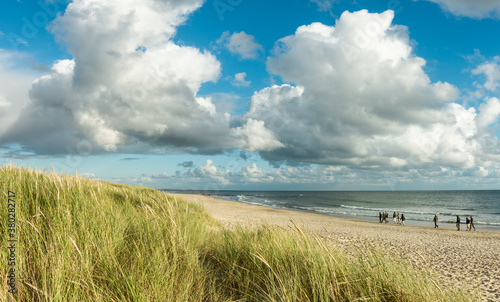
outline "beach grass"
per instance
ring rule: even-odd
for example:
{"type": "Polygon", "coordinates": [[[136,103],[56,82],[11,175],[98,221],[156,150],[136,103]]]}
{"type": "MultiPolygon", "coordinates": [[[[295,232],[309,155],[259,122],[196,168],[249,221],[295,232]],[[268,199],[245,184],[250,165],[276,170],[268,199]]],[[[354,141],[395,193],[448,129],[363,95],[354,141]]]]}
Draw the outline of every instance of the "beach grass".
{"type": "Polygon", "coordinates": [[[61,175],[9,165],[0,167],[0,189],[1,203],[0,300],[6,301],[9,288],[7,277],[8,240],[7,203],[9,191],[15,193],[16,213],[16,295],[10,296],[17,301],[480,301],[478,293],[472,296],[463,289],[442,288],[432,272],[415,269],[401,257],[383,252],[380,248],[369,243],[360,244],[349,254],[319,237],[306,233],[298,226],[288,230],[266,225],[256,229],[236,228],[225,228],[209,216],[200,205],[188,203],[156,190],[90,180],[76,176],[61,175]]]}

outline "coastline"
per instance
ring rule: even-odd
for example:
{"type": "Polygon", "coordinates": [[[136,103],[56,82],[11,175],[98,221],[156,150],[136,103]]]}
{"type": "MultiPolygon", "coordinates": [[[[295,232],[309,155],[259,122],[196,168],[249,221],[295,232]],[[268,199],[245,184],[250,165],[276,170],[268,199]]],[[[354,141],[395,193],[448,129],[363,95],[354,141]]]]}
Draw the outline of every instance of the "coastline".
{"type": "Polygon", "coordinates": [[[406,225],[429,227],[434,227],[433,219],[436,212],[440,218],[438,223],[441,228],[455,229],[456,214],[459,214],[462,221],[461,229],[466,229],[465,218],[473,215],[476,230],[500,232],[500,209],[494,200],[500,199],[500,191],[465,191],[461,190],[445,191],[376,191],[370,192],[358,191],[222,191],[172,190],[168,194],[188,194],[201,195],[241,203],[278,209],[296,211],[364,221],[379,222],[379,212],[389,211],[389,223],[392,223],[392,213],[396,211],[406,215],[406,225]],[[436,205],[428,201],[436,199],[436,205]]]}
{"type": "Polygon", "coordinates": [[[354,242],[367,241],[377,243],[389,251],[401,253],[417,266],[422,264],[433,268],[439,276],[440,282],[446,286],[461,286],[478,284],[485,301],[500,301],[500,258],[496,255],[500,249],[500,233],[480,230],[476,231],[458,231],[454,228],[442,227],[434,229],[431,222],[426,226],[407,225],[402,226],[391,223],[379,223],[378,219],[372,222],[356,219],[350,219],[296,211],[271,208],[220,199],[210,196],[188,194],[166,193],[191,202],[201,204],[210,215],[225,226],[231,228],[238,225],[251,228],[266,224],[284,228],[293,227],[294,222],[304,230],[322,237],[333,244],[338,244],[347,248],[354,242]]]}

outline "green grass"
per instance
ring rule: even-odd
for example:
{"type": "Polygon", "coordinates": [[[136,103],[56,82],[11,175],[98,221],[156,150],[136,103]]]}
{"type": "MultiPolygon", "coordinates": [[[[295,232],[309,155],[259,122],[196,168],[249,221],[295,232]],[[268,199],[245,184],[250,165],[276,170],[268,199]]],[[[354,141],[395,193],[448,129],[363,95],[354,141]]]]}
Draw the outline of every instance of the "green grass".
{"type": "Polygon", "coordinates": [[[414,270],[406,261],[396,256],[389,256],[367,243],[348,255],[322,239],[305,233],[298,226],[293,231],[267,226],[252,230],[242,228],[226,229],[210,217],[201,206],[175,199],[155,190],[115,184],[9,166],[0,167],[1,258],[0,265],[0,300],[6,300],[7,282],[7,214],[8,191],[16,192],[17,220],[16,230],[19,240],[16,251],[17,291],[16,301],[468,301],[481,300],[476,296],[472,298],[460,290],[444,290],[432,273],[414,270]]]}

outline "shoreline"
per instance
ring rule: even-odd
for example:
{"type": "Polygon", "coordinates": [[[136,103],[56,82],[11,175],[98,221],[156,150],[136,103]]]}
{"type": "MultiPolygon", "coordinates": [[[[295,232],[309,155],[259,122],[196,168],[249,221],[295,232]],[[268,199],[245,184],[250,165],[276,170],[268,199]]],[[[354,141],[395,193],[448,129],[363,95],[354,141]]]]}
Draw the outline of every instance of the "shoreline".
{"type": "MultiPolygon", "coordinates": [[[[166,193],[172,195],[198,195],[221,200],[249,205],[262,207],[279,210],[296,212],[319,215],[343,219],[356,220],[363,222],[374,222],[379,223],[378,214],[373,216],[330,214],[310,210],[306,210],[287,208],[262,204],[251,203],[223,198],[225,197],[234,195],[225,195],[181,192],[183,193],[175,193],[164,191],[166,193]]],[[[434,228],[432,218],[430,216],[428,221],[418,220],[407,218],[406,222],[406,226],[414,226],[434,228]]],[[[483,224],[476,221],[475,226],[477,230],[492,232],[500,232],[500,225],[483,224]]],[[[438,221],[439,228],[442,228],[456,230],[456,226],[455,222],[442,221],[438,221]]],[[[466,231],[465,216],[461,216],[461,226],[460,231],[466,231]]],[[[390,212],[389,219],[387,224],[394,224],[392,218],[392,212],[390,212]]]]}
{"type": "Polygon", "coordinates": [[[208,214],[228,228],[238,226],[253,228],[266,224],[284,228],[293,227],[293,223],[299,225],[304,231],[318,235],[331,243],[346,247],[364,240],[378,244],[385,250],[399,253],[417,265],[425,259],[424,263],[434,269],[438,275],[440,282],[446,286],[464,286],[478,284],[484,301],[500,301],[500,259],[497,254],[500,249],[500,232],[495,232],[482,230],[474,231],[456,230],[453,223],[452,228],[442,227],[435,229],[430,221],[428,226],[408,225],[404,226],[378,222],[378,218],[372,222],[368,221],[330,216],[316,213],[309,213],[293,210],[284,210],[232,201],[209,196],[190,194],[181,194],[164,192],[169,195],[203,205],[208,214]]]}

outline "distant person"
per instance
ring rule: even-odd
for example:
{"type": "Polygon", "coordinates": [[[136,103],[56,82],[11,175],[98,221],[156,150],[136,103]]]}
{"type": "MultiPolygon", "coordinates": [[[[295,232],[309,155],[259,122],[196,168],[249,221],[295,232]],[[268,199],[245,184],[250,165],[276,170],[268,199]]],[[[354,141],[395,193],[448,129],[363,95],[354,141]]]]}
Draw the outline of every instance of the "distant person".
{"type": "Polygon", "coordinates": [[[438,228],[438,223],[437,225],[438,219],[438,218],[437,214],[436,214],[433,219],[434,224],[435,226],[433,227],[438,228]]]}
{"type": "Polygon", "coordinates": [[[405,219],[406,219],[404,215],[405,214],[401,214],[401,223],[404,227],[405,225],[405,219]]]}
{"type": "Polygon", "coordinates": [[[399,219],[401,219],[400,214],[401,213],[397,212],[397,225],[398,223],[399,225],[401,220],[399,219]]]}
{"type": "Polygon", "coordinates": [[[397,216],[396,212],[393,212],[393,220],[394,224],[396,224],[396,220],[397,216]]]}
{"type": "Polygon", "coordinates": [[[385,223],[388,223],[388,215],[389,215],[387,211],[385,211],[385,223]]]}
{"type": "Polygon", "coordinates": [[[457,219],[456,218],[456,223],[457,231],[460,231],[460,219],[459,215],[456,215],[457,219]]]}
{"type": "Polygon", "coordinates": [[[470,229],[470,221],[469,217],[466,217],[466,230],[469,231],[470,229]]]}
{"type": "Polygon", "coordinates": [[[470,216],[470,227],[469,229],[471,232],[473,227],[474,229],[475,232],[476,230],[476,229],[473,222],[473,218],[474,217],[470,216]]]}
{"type": "Polygon", "coordinates": [[[382,223],[382,214],[383,213],[379,212],[379,223],[382,223]]]}

